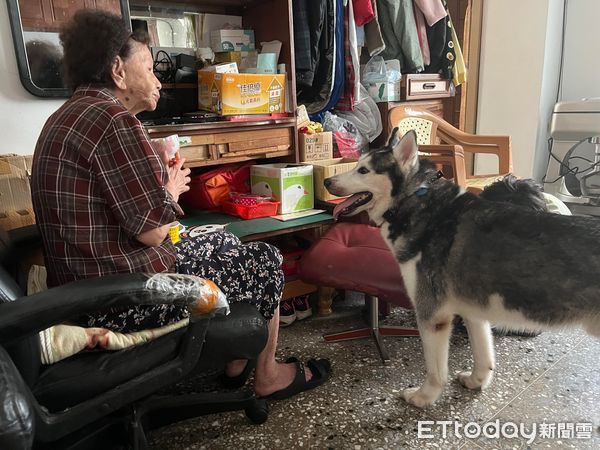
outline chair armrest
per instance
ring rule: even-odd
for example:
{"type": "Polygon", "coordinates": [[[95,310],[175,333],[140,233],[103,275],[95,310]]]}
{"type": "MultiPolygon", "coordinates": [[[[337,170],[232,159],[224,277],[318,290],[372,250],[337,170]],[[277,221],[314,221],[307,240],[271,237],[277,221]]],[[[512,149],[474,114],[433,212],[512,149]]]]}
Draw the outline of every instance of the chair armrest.
{"type": "MultiPolygon", "coordinates": [[[[462,146],[458,145],[436,144],[438,145],[419,145],[419,152],[427,153],[424,155],[420,155],[420,158],[429,160],[444,167],[450,167],[452,170],[452,177],[456,185],[466,188],[466,171],[464,157],[464,152],[462,146]]],[[[447,177],[447,173],[443,174],[447,177]]]]}
{"type": "Polygon", "coordinates": [[[31,296],[26,296],[4,303],[0,303],[0,344],[4,345],[85,313],[90,313],[112,307],[127,307],[140,305],[173,304],[187,305],[193,315],[199,315],[195,306],[200,306],[203,286],[201,278],[190,275],[170,274],[151,274],[135,273],[114,275],[77,281],[53,288],[31,296]]]}
{"type": "Polygon", "coordinates": [[[443,126],[446,124],[438,124],[438,136],[443,143],[462,145],[464,152],[494,154],[498,156],[499,174],[506,174],[513,171],[511,147],[511,137],[506,135],[476,135],[467,133],[450,126],[443,126]]]}

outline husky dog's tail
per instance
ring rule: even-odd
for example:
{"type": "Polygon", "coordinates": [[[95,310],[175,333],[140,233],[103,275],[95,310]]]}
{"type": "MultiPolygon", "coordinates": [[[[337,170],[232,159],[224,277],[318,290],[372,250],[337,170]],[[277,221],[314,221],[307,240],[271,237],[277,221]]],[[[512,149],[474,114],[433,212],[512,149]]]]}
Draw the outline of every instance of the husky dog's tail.
{"type": "Polygon", "coordinates": [[[517,179],[514,175],[510,174],[505,176],[501,179],[486,187],[480,195],[480,197],[489,200],[499,202],[505,202],[521,206],[536,211],[547,212],[548,210],[541,187],[531,179],[517,179]]]}

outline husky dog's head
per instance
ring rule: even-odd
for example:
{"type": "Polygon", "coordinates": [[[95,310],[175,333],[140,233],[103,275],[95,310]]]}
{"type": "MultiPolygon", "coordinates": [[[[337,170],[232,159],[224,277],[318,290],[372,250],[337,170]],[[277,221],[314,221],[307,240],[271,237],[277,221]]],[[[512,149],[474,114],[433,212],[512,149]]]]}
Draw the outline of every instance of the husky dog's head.
{"type": "Polygon", "coordinates": [[[394,198],[399,198],[404,194],[416,192],[431,173],[437,173],[437,169],[431,164],[426,163],[421,171],[418,156],[417,136],[414,131],[407,132],[404,137],[398,139],[398,129],[394,128],[386,146],[363,155],[356,166],[352,171],[327,178],[324,182],[326,188],[331,194],[339,196],[351,196],[335,207],[334,216],[350,216],[366,210],[372,220],[377,222],[394,202],[394,198]]]}

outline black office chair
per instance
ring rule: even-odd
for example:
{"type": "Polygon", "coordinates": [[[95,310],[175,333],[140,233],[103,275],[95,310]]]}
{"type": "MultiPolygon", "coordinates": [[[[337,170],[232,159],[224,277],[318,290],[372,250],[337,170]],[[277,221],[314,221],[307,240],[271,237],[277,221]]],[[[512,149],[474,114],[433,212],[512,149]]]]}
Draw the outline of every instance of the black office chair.
{"type": "Polygon", "coordinates": [[[178,395],[160,395],[156,392],[208,367],[222,367],[232,359],[255,359],[265,346],[268,335],[266,322],[253,305],[232,303],[229,316],[193,313],[198,285],[194,276],[171,275],[163,287],[149,287],[147,274],[124,274],[74,282],[30,296],[24,296],[15,278],[20,259],[39,244],[35,227],[10,233],[0,232],[0,448],[14,449],[25,448],[115,448],[127,443],[134,448],[145,448],[147,444],[145,432],[149,429],[204,414],[243,409],[251,421],[262,424],[268,417],[266,402],[248,391],[221,392],[178,395]],[[38,332],[73,317],[106,308],[158,303],[186,303],[192,312],[189,325],[145,344],[120,351],[83,352],[49,366],[41,365],[38,332]]]}

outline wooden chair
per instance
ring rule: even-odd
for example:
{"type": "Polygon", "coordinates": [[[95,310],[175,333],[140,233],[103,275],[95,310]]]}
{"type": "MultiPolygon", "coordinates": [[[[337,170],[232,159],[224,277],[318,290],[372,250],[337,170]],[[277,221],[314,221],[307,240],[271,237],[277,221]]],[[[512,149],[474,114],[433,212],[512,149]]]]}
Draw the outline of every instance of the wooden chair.
{"type": "MultiPolygon", "coordinates": [[[[510,136],[489,136],[469,134],[459,130],[444,120],[428,111],[409,105],[403,105],[393,108],[389,113],[390,129],[398,126],[401,136],[413,129],[417,132],[417,141],[420,147],[421,158],[431,159],[441,164],[445,162],[458,164],[455,169],[456,183],[475,193],[481,192],[486,185],[490,184],[498,178],[511,172],[512,168],[511,141],[510,136]],[[497,173],[476,176],[467,174],[465,169],[464,158],[465,153],[495,154],[498,159],[498,169],[497,173]],[[452,156],[453,152],[459,154],[452,156]],[[457,151],[461,148],[462,152],[457,151]]],[[[442,170],[448,178],[447,170],[442,170]]]]}

